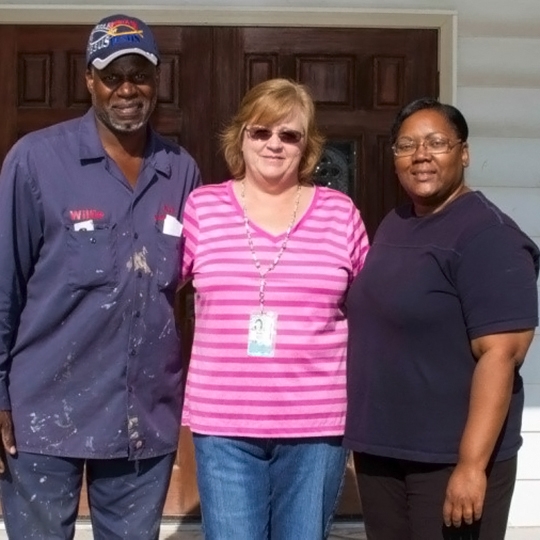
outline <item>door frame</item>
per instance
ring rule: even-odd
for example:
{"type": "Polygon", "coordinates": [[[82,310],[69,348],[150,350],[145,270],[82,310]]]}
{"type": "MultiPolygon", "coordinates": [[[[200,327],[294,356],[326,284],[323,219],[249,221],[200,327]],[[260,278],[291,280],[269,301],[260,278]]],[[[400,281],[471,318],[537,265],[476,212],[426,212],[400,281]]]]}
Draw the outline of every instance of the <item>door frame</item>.
{"type": "MultiPolygon", "coordinates": [[[[358,8],[304,8],[272,7],[259,8],[255,7],[205,7],[199,8],[166,6],[150,7],[132,4],[123,6],[116,6],[115,11],[123,11],[140,18],[150,25],[201,26],[276,26],[371,28],[424,28],[437,29],[439,34],[438,60],[439,64],[439,97],[442,102],[456,105],[457,97],[457,10],[368,9],[358,8]]],[[[16,6],[0,6],[0,24],[22,25],[27,24],[54,25],[61,24],[94,24],[103,17],[111,14],[111,9],[104,7],[89,7],[71,4],[59,5],[28,4],[16,6]]]]}

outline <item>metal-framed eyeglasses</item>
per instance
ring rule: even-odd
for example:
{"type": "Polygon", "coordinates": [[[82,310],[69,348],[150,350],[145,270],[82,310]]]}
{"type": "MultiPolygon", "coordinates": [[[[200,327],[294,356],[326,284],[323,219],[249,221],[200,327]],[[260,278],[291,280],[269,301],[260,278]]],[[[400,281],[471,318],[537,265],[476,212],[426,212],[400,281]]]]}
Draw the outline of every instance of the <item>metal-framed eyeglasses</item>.
{"type": "Polygon", "coordinates": [[[445,154],[450,152],[457,144],[463,143],[460,138],[452,142],[450,139],[439,137],[429,137],[420,142],[410,139],[400,139],[392,146],[392,150],[395,157],[405,157],[413,155],[421,145],[428,153],[435,155],[438,154],[445,154]]]}
{"type": "Polygon", "coordinates": [[[276,133],[281,142],[285,144],[296,144],[300,142],[304,135],[299,131],[291,129],[283,129],[276,131],[274,131],[268,128],[259,126],[247,126],[244,128],[250,139],[257,141],[267,141],[276,133]]]}

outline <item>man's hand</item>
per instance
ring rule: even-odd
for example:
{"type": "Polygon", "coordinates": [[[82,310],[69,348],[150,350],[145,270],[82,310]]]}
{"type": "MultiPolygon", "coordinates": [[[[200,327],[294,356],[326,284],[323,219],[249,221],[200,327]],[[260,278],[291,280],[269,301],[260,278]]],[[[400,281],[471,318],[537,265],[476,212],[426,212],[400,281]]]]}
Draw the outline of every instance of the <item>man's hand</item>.
{"type": "Polygon", "coordinates": [[[452,526],[459,527],[464,524],[471,524],[481,518],[482,514],[487,482],[485,472],[458,464],[450,478],[447,487],[445,501],[443,507],[443,519],[446,526],[452,526]]]}
{"type": "Polygon", "coordinates": [[[6,469],[5,456],[6,452],[12,455],[16,454],[15,440],[14,435],[12,421],[11,411],[5,410],[0,410],[0,437],[1,441],[0,448],[0,474],[4,473],[6,469]]]}

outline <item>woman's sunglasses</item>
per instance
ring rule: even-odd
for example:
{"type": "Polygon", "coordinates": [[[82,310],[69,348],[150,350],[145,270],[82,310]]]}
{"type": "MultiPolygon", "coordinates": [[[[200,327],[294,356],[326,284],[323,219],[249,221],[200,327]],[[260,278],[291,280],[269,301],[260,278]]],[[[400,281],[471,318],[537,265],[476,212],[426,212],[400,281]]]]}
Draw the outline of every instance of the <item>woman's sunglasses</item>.
{"type": "Polygon", "coordinates": [[[283,129],[276,132],[270,129],[262,127],[252,126],[254,127],[246,127],[245,130],[248,134],[249,138],[256,141],[268,141],[274,133],[276,133],[281,142],[285,144],[296,144],[300,142],[304,135],[298,131],[290,129],[283,129]]]}

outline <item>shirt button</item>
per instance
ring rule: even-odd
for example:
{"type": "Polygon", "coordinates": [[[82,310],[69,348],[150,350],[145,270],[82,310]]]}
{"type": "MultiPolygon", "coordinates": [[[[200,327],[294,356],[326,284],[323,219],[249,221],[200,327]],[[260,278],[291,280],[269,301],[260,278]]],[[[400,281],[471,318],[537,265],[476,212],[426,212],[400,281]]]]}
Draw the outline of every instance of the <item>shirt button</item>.
{"type": "Polygon", "coordinates": [[[139,237],[138,233],[135,232],[133,236],[136,241],[139,237]]]}

